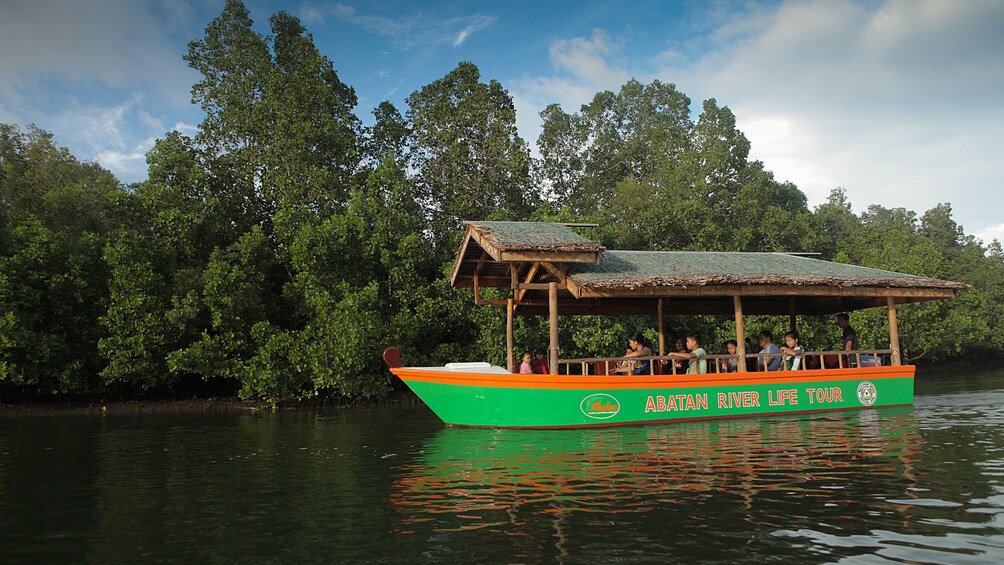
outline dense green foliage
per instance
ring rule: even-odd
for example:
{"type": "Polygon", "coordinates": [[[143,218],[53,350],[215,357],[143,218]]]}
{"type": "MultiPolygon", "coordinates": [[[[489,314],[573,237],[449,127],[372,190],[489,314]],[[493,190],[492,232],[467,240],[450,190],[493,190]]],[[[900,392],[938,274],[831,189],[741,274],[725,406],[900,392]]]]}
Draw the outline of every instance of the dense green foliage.
{"type": "MultiPolygon", "coordinates": [[[[750,145],[729,109],[707,99],[700,115],[692,119],[689,99],[672,84],[628,82],[617,92],[602,92],[572,115],[555,104],[544,110],[537,160],[517,133],[513,101],[498,81],[482,82],[478,67],[467,62],[409,96],[404,114],[387,101],[378,106],[368,129],[352,114],[358,100],[295,17],[281,12],[270,17],[271,37],[256,33],[244,4],[231,0],[184,57],[203,76],[191,92],[206,115],[194,139],[170,131],[148,152],[149,180],[127,187],[94,163],[81,163],[37,128],[0,125],[0,388],[38,393],[164,390],[194,379],[224,383],[242,397],[277,400],[322,394],[365,398],[387,393],[392,382],[379,357],[384,346],[396,344],[412,365],[483,359],[504,364],[504,313],[495,307],[474,307],[470,292],[454,290],[445,283],[464,219],[522,219],[597,222],[601,227],[583,232],[611,248],[821,252],[825,259],[965,282],[973,287],[954,301],[905,306],[900,311],[902,343],[916,356],[938,359],[995,354],[1004,341],[1004,249],[966,236],[945,203],[923,213],[872,206],[857,214],[838,188],[826,203],[810,211],[804,194],[749,159],[750,145]]],[[[640,328],[653,336],[654,318],[562,318],[562,355],[620,353],[626,333],[640,328]]],[[[734,322],[709,317],[668,318],[673,335],[696,330],[711,344],[728,339],[734,322]]],[[[864,346],[885,347],[887,317],[879,309],[853,313],[864,346]]],[[[521,351],[546,347],[546,320],[518,319],[515,338],[521,351]]],[[[838,332],[830,319],[801,321],[811,347],[834,348],[838,332]]],[[[747,328],[781,330],[788,320],[750,317],[747,328]]]]}

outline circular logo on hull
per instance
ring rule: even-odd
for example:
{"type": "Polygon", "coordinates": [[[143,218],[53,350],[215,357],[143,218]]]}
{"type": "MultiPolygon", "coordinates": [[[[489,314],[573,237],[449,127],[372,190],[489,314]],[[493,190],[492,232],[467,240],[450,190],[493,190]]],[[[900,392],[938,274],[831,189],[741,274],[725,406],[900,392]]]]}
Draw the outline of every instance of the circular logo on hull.
{"type": "Polygon", "coordinates": [[[580,402],[580,409],[584,415],[594,419],[608,419],[616,416],[620,409],[619,403],[616,398],[608,394],[602,394],[600,393],[587,396],[580,402]]]}
{"type": "Polygon", "coordinates": [[[870,406],[874,404],[877,398],[877,391],[875,385],[869,381],[862,381],[857,388],[857,397],[860,403],[865,406],[870,406]]]}

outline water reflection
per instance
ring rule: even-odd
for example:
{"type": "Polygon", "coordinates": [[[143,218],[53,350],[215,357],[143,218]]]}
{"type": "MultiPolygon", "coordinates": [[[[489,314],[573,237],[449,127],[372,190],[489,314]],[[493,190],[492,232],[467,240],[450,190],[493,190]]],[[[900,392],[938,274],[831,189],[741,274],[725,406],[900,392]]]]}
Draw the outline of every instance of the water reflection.
{"type": "MultiPolygon", "coordinates": [[[[777,557],[814,554],[824,561],[867,553],[925,561],[924,552],[938,551],[984,559],[1000,546],[1001,495],[985,478],[1000,474],[1000,460],[968,465],[963,456],[953,458],[962,473],[945,473],[927,465],[928,433],[938,430],[938,410],[922,425],[913,408],[846,412],[801,417],[759,418],[645,427],[550,431],[442,429],[427,441],[422,452],[396,470],[400,475],[391,488],[391,500],[401,517],[396,533],[426,535],[435,543],[439,534],[477,533],[483,541],[502,535],[516,539],[517,558],[576,556],[593,560],[652,557],[718,559],[749,558],[749,550],[777,557]],[[981,547],[970,546],[963,534],[953,534],[946,548],[923,532],[955,528],[992,530],[976,537],[981,547]]],[[[982,439],[1000,449],[1001,440],[982,439]]]]}
{"type": "Polygon", "coordinates": [[[769,560],[804,563],[852,560],[875,562],[994,562],[1004,551],[1004,404],[1003,376],[978,385],[952,377],[921,384],[915,408],[589,430],[533,431],[446,428],[425,408],[143,417],[0,419],[0,559],[3,563],[210,562],[374,563],[456,562],[743,562],[769,560]]]}

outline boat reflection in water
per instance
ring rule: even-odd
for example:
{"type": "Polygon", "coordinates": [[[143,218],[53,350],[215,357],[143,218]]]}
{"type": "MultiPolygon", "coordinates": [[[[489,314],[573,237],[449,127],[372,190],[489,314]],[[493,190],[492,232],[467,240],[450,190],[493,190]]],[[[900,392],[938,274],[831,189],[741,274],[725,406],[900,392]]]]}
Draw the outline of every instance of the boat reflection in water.
{"type": "MultiPolygon", "coordinates": [[[[390,499],[400,516],[396,533],[435,535],[473,530],[485,535],[499,534],[527,541],[512,558],[526,557],[612,555],[597,553],[597,548],[617,548],[617,555],[682,555],[678,536],[694,536],[693,557],[710,556],[716,535],[746,536],[750,547],[762,544],[777,556],[779,534],[832,522],[851,528],[871,513],[878,512],[888,528],[904,527],[912,518],[883,499],[915,497],[913,468],[924,444],[911,408],[872,410],[810,415],[695,422],[662,426],[543,431],[531,430],[446,428],[435,434],[412,461],[397,469],[390,499]],[[602,534],[594,533],[593,525],[603,525],[602,534]]],[[[720,550],[729,552],[744,546],[732,540],[720,550]]],[[[792,537],[792,551],[801,542],[792,537]]]]}

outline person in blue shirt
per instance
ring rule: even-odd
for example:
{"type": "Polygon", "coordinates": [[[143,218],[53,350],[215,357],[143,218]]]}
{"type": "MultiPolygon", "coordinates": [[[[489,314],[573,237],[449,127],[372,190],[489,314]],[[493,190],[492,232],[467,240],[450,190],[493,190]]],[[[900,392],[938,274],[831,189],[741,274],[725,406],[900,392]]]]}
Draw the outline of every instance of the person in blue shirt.
{"type": "MultiPolygon", "coordinates": [[[[780,349],[777,345],[773,343],[773,333],[767,330],[762,330],[759,335],[760,353],[781,353],[780,349]]],[[[758,370],[775,371],[780,369],[782,362],[782,356],[775,356],[773,357],[762,357],[758,359],[758,370]]]]}

